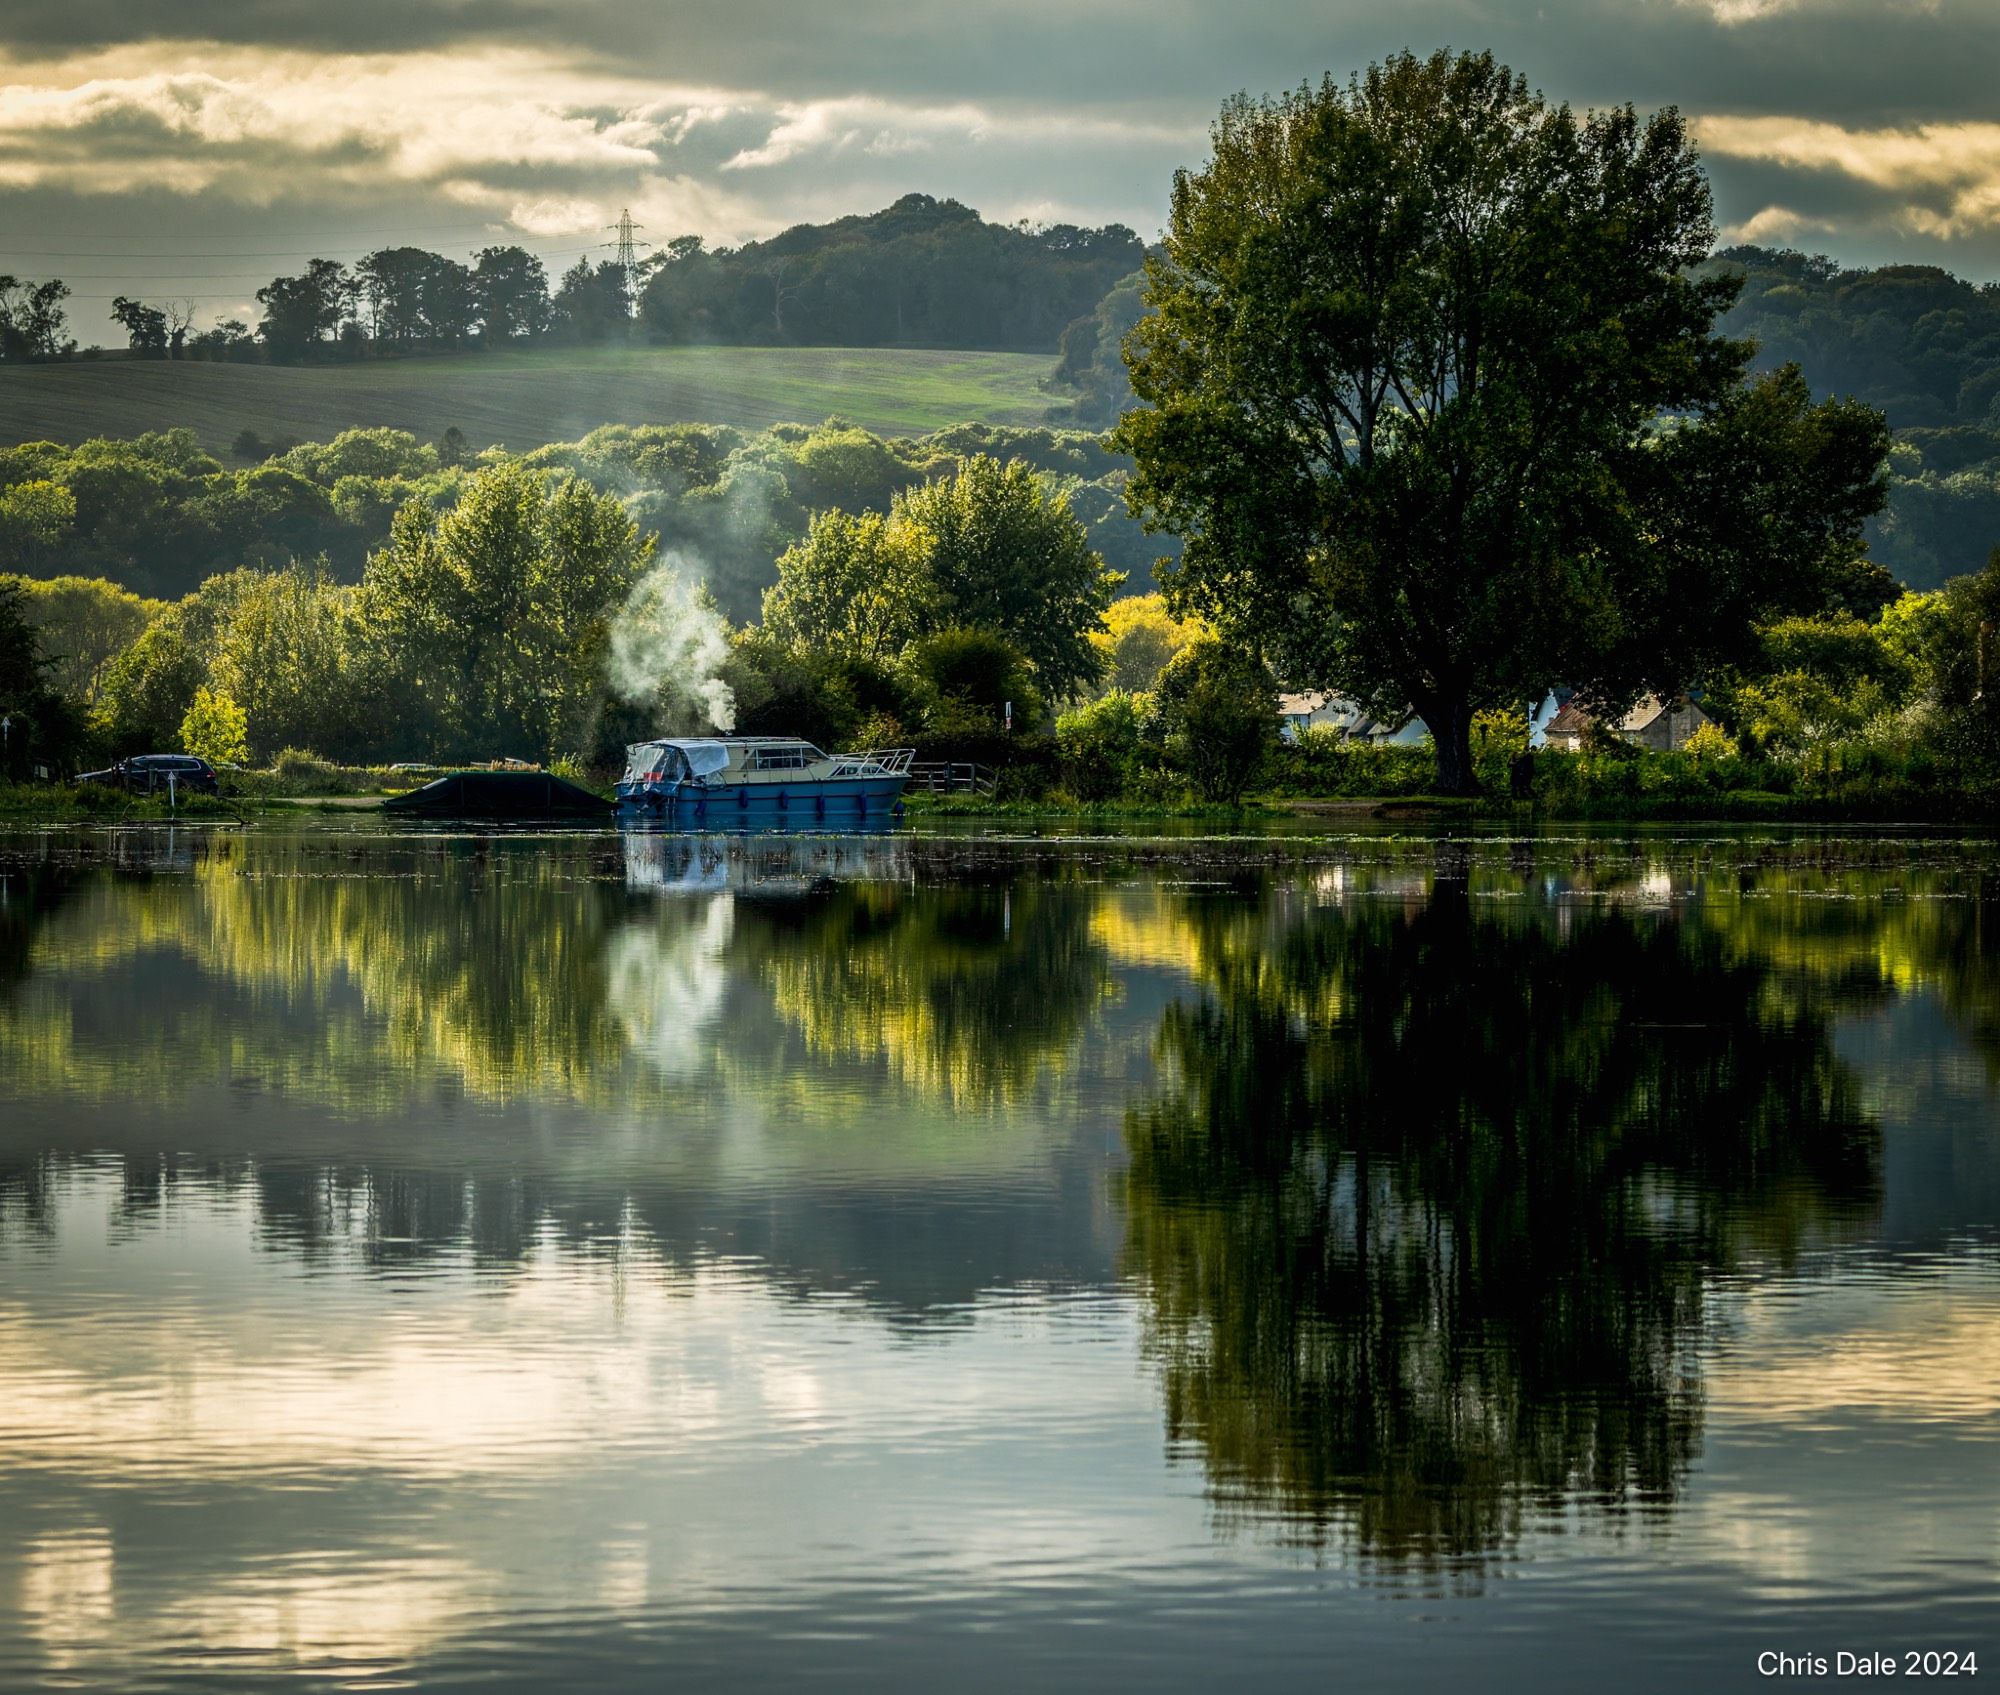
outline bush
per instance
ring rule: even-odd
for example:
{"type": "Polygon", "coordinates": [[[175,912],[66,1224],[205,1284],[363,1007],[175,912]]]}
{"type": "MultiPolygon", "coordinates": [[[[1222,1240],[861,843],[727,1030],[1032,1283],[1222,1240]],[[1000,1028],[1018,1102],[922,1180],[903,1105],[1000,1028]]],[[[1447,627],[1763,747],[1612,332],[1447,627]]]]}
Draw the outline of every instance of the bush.
{"type": "Polygon", "coordinates": [[[1277,741],[1277,693],[1274,679],[1261,658],[1209,636],[1191,643],[1163,670],[1155,700],[1169,764],[1191,781],[1206,800],[1236,802],[1277,741]]]}
{"type": "Polygon", "coordinates": [[[945,631],[911,647],[906,668],[929,697],[924,721],[939,729],[970,729],[978,725],[1003,728],[1006,706],[1012,704],[1014,725],[1025,730],[1039,726],[1045,709],[1026,657],[1002,636],[985,629],[958,628],[945,631]]]}
{"type": "Polygon", "coordinates": [[[1282,743],[1270,752],[1260,775],[1260,785],[1277,794],[1301,797],[1394,796],[1426,794],[1435,788],[1434,756],[1429,740],[1413,745],[1380,745],[1350,740],[1331,726],[1313,726],[1301,731],[1295,743],[1282,743]]]}
{"type": "Polygon", "coordinates": [[[198,688],[180,726],[180,745],[183,750],[216,766],[241,766],[248,758],[247,722],[243,711],[230,696],[203,686],[198,688]]]}
{"type": "Polygon", "coordinates": [[[312,751],[296,747],[288,747],[278,752],[271,767],[277,776],[287,779],[309,779],[327,776],[332,768],[328,761],[312,751]]]}
{"type": "Polygon", "coordinates": [[[115,755],[170,750],[206,676],[206,666],[189,642],[177,618],[169,613],[152,624],[107,669],[100,693],[99,716],[104,735],[115,755]]]}
{"type": "Polygon", "coordinates": [[[1055,729],[1061,785],[1075,798],[1088,802],[1110,800],[1128,791],[1138,773],[1142,744],[1142,724],[1152,707],[1150,696],[1114,691],[1095,701],[1058,716],[1055,729]]]}

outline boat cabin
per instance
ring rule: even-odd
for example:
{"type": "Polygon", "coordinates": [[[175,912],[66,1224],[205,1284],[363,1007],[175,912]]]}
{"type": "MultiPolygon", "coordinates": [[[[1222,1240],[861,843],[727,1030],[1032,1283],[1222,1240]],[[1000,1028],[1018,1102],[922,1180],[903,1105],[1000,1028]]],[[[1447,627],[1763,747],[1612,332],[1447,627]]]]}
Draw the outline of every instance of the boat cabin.
{"type": "Polygon", "coordinates": [[[620,786],[713,788],[721,786],[816,783],[839,780],[899,776],[908,771],[909,749],[851,754],[829,754],[800,737],[760,737],[668,738],[628,746],[628,765],[620,786]]]}

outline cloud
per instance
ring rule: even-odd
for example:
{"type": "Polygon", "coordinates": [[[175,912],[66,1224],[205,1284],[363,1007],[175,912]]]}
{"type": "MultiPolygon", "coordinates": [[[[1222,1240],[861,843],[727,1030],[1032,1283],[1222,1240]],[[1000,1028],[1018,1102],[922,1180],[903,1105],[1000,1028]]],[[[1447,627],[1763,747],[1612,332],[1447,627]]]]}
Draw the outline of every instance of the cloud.
{"type": "MultiPolygon", "coordinates": [[[[1837,16],[1855,11],[1853,0],[1679,0],[1680,4],[1707,12],[1721,25],[1730,26],[1758,23],[1787,14],[1805,11],[1837,16]]],[[[1939,0],[1869,0],[1870,4],[1884,11],[1935,14],[1939,9],[1939,0]]]]}
{"type": "Polygon", "coordinates": [[[1752,245],[1793,244],[1804,234],[1826,235],[1834,232],[1837,227],[1832,220],[1810,216],[1782,205],[1767,205],[1750,216],[1725,227],[1722,233],[1727,242],[1752,245]]]}
{"type": "Polygon", "coordinates": [[[1338,76],[1402,47],[1489,46],[1554,97],[1585,105],[1625,100],[1699,113],[1721,221],[1733,239],[1814,240],[1854,263],[1926,257],[1984,275],[2000,269],[2000,166],[1988,142],[2000,9],[1992,0],[1540,0],[1536,7],[1412,0],[1390,10],[1358,0],[1151,0],[1139,29],[1132,0],[961,0],[951,7],[864,0],[818,9],[787,0],[526,0],[216,0],[169,10],[137,0],[11,0],[0,62],[0,222],[9,270],[75,268],[64,251],[135,255],[128,270],[78,289],[182,293],[186,283],[140,256],[298,244],[349,258],[387,235],[455,251],[479,239],[520,239],[566,265],[629,206],[655,242],[690,230],[726,244],[885,205],[910,190],[959,199],[993,216],[1125,223],[1150,237],[1163,220],[1173,170],[1203,157],[1209,121],[1231,92],[1278,89],[1325,70],[1338,76]]]}
{"type": "MultiPolygon", "coordinates": [[[[1696,121],[1696,131],[1705,154],[1776,166],[1788,171],[1832,177],[1873,192],[1872,214],[1892,217],[1913,232],[1946,241],[2000,230],[2000,123],[1922,124],[1904,128],[1855,129],[1824,121],[1768,116],[1707,116],[1696,121]]],[[[1756,216],[1776,223],[1779,208],[1769,207],[1756,216]]]]}

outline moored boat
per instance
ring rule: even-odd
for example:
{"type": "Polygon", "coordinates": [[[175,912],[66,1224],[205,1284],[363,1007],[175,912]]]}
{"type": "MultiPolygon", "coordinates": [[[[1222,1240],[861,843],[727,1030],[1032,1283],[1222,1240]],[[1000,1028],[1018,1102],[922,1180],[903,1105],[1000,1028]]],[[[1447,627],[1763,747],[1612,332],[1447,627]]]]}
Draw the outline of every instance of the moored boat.
{"type": "Polygon", "coordinates": [[[905,748],[832,755],[797,737],[720,737],[716,738],[670,738],[628,745],[628,767],[615,789],[619,811],[627,817],[655,817],[720,825],[748,819],[802,823],[886,816],[899,802],[915,750],[905,748]]]}

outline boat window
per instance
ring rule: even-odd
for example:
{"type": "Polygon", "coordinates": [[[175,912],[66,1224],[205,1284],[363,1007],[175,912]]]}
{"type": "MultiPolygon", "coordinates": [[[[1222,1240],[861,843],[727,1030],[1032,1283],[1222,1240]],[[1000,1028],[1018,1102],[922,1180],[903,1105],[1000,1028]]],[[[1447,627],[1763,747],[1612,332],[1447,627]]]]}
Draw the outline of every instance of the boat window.
{"type": "Polygon", "coordinates": [[[764,770],[801,770],[820,757],[818,750],[807,745],[764,747],[755,750],[753,769],[764,770]]]}

